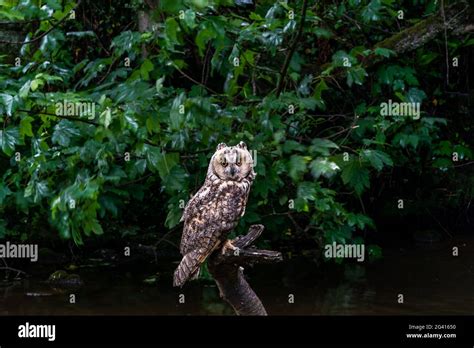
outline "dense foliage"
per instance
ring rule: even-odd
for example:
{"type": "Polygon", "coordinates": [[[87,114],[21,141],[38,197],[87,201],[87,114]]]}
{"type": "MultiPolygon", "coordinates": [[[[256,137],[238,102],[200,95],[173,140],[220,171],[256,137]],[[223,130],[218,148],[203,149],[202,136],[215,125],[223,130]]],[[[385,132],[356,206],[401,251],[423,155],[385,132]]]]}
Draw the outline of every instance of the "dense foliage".
{"type": "MultiPolygon", "coordinates": [[[[0,1],[1,36],[0,75],[0,237],[28,239],[61,237],[82,245],[90,238],[115,238],[144,233],[148,225],[159,238],[178,225],[184,203],[202,184],[210,156],[219,142],[234,144],[243,139],[257,155],[257,178],[240,229],[257,222],[266,225],[268,243],[314,241],[316,246],[324,242],[361,241],[362,234],[378,229],[392,219],[412,221],[426,210],[439,218],[417,228],[438,224],[466,227],[466,218],[474,190],[474,179],[470,172],[473,126],[468,103],[468,64],[474,39],[448,34],[403,55],[376,44],[431,16],[438,16],[440,1],[427,0],[397,2],[390,0],[307,1],[288,2],[256,1],[256,5],[238,6],[229,0],[161,0],[152,10],[146,2],[115,1],[112,6],[85,0],[76,8],[75,1],[0,1]],[[421,118],[380,115],[381,102],[421,102],[421,118]],[[147,15],[147,28],[139,30],[139,15],[147,15]],[[459,66],[452,66],[451,57],[459,57],[459,66]],[[4,41],[26,41],[15,46],[4,41]]],[[[371,247],[371,254],[379,253],[378,247],[371,247]]]]}

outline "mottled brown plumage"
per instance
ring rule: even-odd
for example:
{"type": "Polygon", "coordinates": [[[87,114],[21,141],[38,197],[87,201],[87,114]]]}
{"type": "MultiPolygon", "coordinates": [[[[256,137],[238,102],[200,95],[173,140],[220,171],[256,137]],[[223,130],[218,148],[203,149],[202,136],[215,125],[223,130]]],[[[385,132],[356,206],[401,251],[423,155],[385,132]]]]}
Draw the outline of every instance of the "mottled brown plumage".
{"type": "Polygon", "coordinates": [[[241,141],[238,145],[230,147],[222,143],[218,145],[217,149],[210,161],[205,183],[186,205],[182,219],[184,226],[180,248],[183,258],[174,274],[173,286],[181,286],[189,279],[195,279],[199,274],[199,270],[201,265],[211,253],[222,245],[230,231],[238,225],[238,220],[244,215],[250,189],[256,174],[253,170],[253,160],[245,144],[241,141]]]}

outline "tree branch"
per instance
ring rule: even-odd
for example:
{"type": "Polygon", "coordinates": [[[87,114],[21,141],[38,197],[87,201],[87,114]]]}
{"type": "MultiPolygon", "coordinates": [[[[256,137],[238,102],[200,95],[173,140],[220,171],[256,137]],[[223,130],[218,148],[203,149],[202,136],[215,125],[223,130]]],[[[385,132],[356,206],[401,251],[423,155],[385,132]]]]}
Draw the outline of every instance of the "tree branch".
{"type": "MultiPolygon", "coordinates": [[[[445,20],[437,13],[425,19],[420,21],[414,25],[403,30],[398,33],[387,38],[374,45],[374,49],[379,47],[393,50],[397,56],[399,56],[423,46],[445,31],[445,29],[451,31],[453,35],[461,35],[474,31],[474,18],[473,9],[464,1],[451,4],[444,11],[445,20]]],[[[372,67],[384,59],[383,57],[372,54],[367,57],[362,58],[362,64],[365,69],[372,67]]],[[[312,64],[305,65],[305,69],[308,73],[321,72],[328,68],[331,64],[327,63],[321,66],[316,66],[312,64]]],[[[345,76],[345,70],[341,69],[330,76],[338,78],[345,76]]]]}
{"type": "Polygon", "coordinates": [[[91,120],[77,117],[73,117],[61,115],[54,114],[46,112],[40,111],[29,110],[21,109],[16,110],[19,112],[23,112],[31,114],[36,114],[49,116],[72,121],[77,121],[97,126],[101,125],[100,124],[91,120]]]}
{"type": "MultiPolygon", "coordinates": [[[[46,31],[38,36],[28,41],[6,41],[0,40],[0,43],[5,44],[16,44],[27,45],[37,41],[41,39],[48,34],[63,22],[69,17],[69,13],[68,13],[56,23],[51,26],[51,28],[46,31]]],[[[80,4],[82,0],[78,0],[77,4],[76,4],[72,10],[75,10],[80,4]]]]}
{"type": "Polygon", "coordinates": [[[459,28],[472,29],[472,9],[463,1],[451,5],[444,10],[444,16],[441,16],[437,13],[398,33],[386,39],[375,45],[375,47],[381,47],[390,49],[394,51],[399,55],[411,51],[420,47],[436,37],[438,34],[443,33],[445,29],[454,30],[459,28]]]}
{"type": "Polygon", "coordinates": [[[285,77],[287,73],[288,68],[293,55],[296,50],[299,41],[302,35],[305,21],[307,8],[308,4],[308,0],[304,0],[301,13],[301,18],[299,26],[298,31],[295,38],[285,59],[284,64],[281,71],[277,86],[276,93],[277,98],[281,93],[283,89],[285,77]]]}
{"type": "Polygon", "coordinates": [[[252,265],[256,263],[274,263],[282,260],[281,252],[265,250],[259,250],[249,246],[261,235],[264,229],[264,225],[252,225],[246,235],[237,238],[231,243],[238,249],[234,250],[226,248],[216,250],[209,259],[209,270],[213,277],[220,291],[221,297],[229,303],[234,309],[237,315],[268,315],[261,301],[248,283],[243,273],[243,266],[252,265]]]}

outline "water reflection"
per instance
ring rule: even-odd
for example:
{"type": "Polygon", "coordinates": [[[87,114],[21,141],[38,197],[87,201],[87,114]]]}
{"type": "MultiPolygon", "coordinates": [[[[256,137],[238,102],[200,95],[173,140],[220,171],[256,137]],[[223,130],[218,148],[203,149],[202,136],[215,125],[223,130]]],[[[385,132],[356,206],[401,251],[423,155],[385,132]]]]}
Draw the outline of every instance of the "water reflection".
{"type": "MultiPolygon", "coordinates": [[[[271,315],[295,315],[446,314],[474,314],[474,300],[472,294],[474,287],[473,267],[474,251],[474,239],[447,241],[433,248],[384,249],[384,259],[374,263],[362,265],[354,263],[344,265],[324,264],[318,266],[303,258],[294,258],[275,265],[261,265],[246,270],[249,280],[271,315]],[[452,246],[459,246],[459,256],[452,256],[452,246]],[[404,294],[404,304],[397,303],[398,294],[404,294]],[[294,303],[288,303],[290,294],[294,299],[294,303]]],[[[171,288],[171,276],[175,265],[167,261],[157,264],[148,264],[139,269],[125,270],[118,268],[84,269],[79,272],[85,283],[80,289],[66,291],[53,288],[43,281],[46,277],[0,283],[0,315],[216,315],[233,315],[233,310],[219,298],[218,290],[212,282],[193,282],[181,290],[171,288]],[[160,276],[156,283],[147,284],[142,281],[158,271],[160,276]],[[68,303],[71,291],[76,294],[76,304],[68,303]],[[184,303],[179,302],[179,294],[184,295],[184,303]]]]}

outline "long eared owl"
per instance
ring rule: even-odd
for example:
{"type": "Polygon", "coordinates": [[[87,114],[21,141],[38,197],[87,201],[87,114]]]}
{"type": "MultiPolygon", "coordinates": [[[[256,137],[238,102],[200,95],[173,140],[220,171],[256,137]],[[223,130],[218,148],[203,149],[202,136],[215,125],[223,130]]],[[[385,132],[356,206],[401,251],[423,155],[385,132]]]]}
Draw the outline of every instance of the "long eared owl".
{"type": "Polygon", "coordinates": [[[210,161],[206,178],[204,184],[186,205],[181,221],[185,222],[180,247],[180,251],[183,257],[174,274],[173,286],[181,286],[189,279],[194,279],[198,277],[201,265],[212,252],[221,246],[233,248],[232,244],[226,240],[230,231],[237,226],[239,219],[244,215],[251,185],[256,175],[253,169],[253,159],[244,141],[235,146],[228,146],[223,143],[219,144],[210,161]]]}

